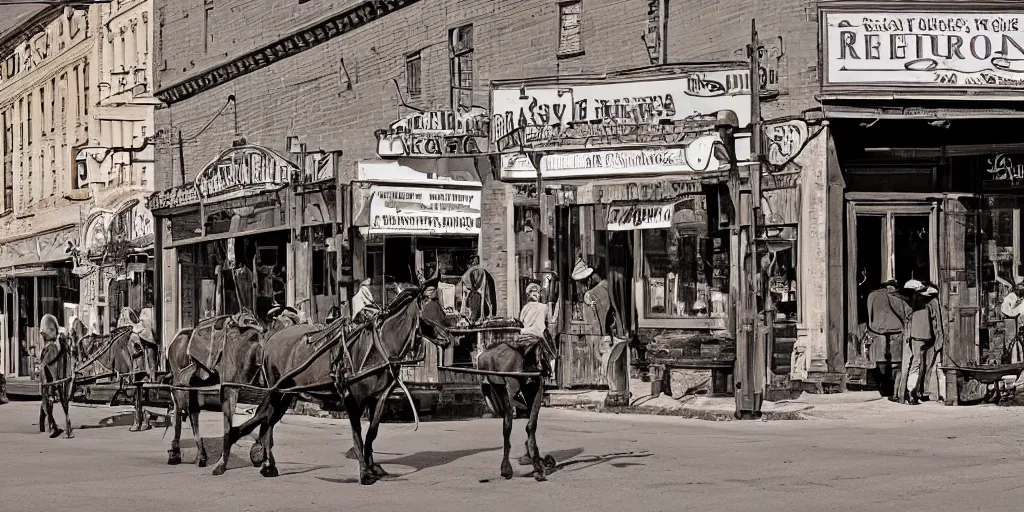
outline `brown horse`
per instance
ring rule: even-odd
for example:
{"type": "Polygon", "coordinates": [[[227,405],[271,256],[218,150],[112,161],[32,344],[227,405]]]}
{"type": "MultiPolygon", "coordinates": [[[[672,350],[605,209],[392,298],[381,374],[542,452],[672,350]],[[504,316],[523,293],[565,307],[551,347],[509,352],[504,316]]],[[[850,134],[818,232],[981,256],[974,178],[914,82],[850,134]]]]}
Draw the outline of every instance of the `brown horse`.
{"type": "Polygon", "coordinates": [[[443,327],[422,316],[420,296],[421,290],[437,283],[436,277],[419,288],[403,290],[388,307],[368,322],[355,326],[339,319],[323,330],[306,324],[285,328],[268,339],[264,367],[268,382],[276,382],[252,418],[239,427],[231,429],[225,439],[223,455],[213,473],[219,475],[225,472],[231,445],[260,426],[259,442],[249,454],[254,464],[266,463],[260,472],[265,477],[277,476],[278,472],[273,454],[273,428],[281,419],[300,389],[313,398],[326,404],[344,406],[352,428],[354,447],[360,466],[360,483],[370,485],[388,474],[373,460],[373,447],[386,401],[396,385],[404,386],[397,377],[401,362],[420,352],[423,336],[439,347],[448,347],[454,340],[443,327]],[[367,411],[370,419],[365,441],[361,432],[361,417],[367,411]]]}
{"type": "Polygon", "coordinates": [[[45,343],[40,356],[41,373],[40,378],[40,398],[41,396],[39,423],[40,432],[49,431],[49,438],[55,438],[64,433],[67,439],[73,438],[69,412],[69,406],[74,390],[75,365],[79,354],[71,331],[61,328],[56,317],[50,314],[46,314],[41,317],[39,325],[39,333],[45,343]],[[66,426],[63,430],[58,427],[53,414],[53,400],[59,401],[64,412],[66,426]]]}
{"type": "Polygon", "coordinates": [[[479,370],[507,374],[524,373],[524,368],[536,366],[540,368],[540,377],[533,376],[487,375],[482,384],[482,391],[495,415],[503,418],[503,456],[501,466],[501,475],[506,479],[512,478],[514,474],[509,459],[511,446],[510,441],[515,409],[519,405],[529,410],[529,417],[526,427],[527,439],[525,444],[526,454],[519,459],[519,463],[523,465],[533,464],[536,481],[546,481],[546,473],[554,468],[555,462],[551,455],[541,458],[536,439],[536,434],[539,414],[544,395],[543,376],[550,373],[550,368],[544,355],[551,350],[545,347],[546,341],[531,350],[522,351],[505,344],[501,344],[488,349],[479,355],[476,364],[479,370]],[[527,358],[538,360],[535,365],[527,358]]]}
{"type": "Polygon", "coordinates": [[[205,467],[207,463],[207,454],[199,433],[199,391],[194,388],[221,384],[220,397],[226,433],[231,427],[238,396],[238,388],[222,385],[228,383],[260,385],[262,352],[261,338],[264,330],[252,313],[244,312],[237,315],[215,317],[202,320],[194,329],[183,329],[176,334],[167,349],[173,405],[174,435],[168,454],[168,465],[181,464],[180,440],[183,414],[187,410],[198,452],[196,462],[199,467],[205,467]],[[195,340],[199,343],[211,343],[212,338],[222,336],[223,347],[214,363],[206,362],[213,368],[205,368],[189,354],[189,344],[195,340]]]}

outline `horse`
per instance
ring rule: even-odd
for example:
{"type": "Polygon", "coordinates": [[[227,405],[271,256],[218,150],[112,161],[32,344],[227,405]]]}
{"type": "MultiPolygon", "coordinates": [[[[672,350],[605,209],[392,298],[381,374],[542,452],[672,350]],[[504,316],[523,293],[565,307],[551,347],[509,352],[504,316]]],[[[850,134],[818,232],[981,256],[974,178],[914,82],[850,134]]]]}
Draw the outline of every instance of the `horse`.
{"type": "Polygon", "coordinates": [[[401,386],[411,401],[408,391],[397,376],[401,362],[421,350],[423,336],[441,348],[449,347],[454,340],[445,329],[422,315],[420,298],[424,289],[437,283],[437,277],[420,286],[401,291],[391,304],[369,321],[354,325],[343,319],[336,320],[324,329],[309,325],[288,326],[268,339],[264,367],[268,382],[276,382],[250,419],[239,427],[232,427],[225,437],[223,454],[212,474],[220,475],[225,472],[231,446],[259,426],[259,442],[249,453],[253,465],[264,464],[260,472],[265,477],[277,477],[278,472],[273,454],[273,428],[280,421],[300,390],[324,404],[343,405],[351,424],[355,452],[360,465],[360,484],[370,485],[388,474],[373,460],[373,447],[386,401],[397,384],[401,386]],[[371,418],[364,441],[361,428],[361,419],[364,412],[371,418]]]}
{"type": "MultiPolygon", "coordinates": [[[[133,380],[137,370],[135,351],[132,346],[133,327],[123,325],[116,328],[109,334],[85,333],[84,325],[76,319],[73,329],[81,333],[78,337],[77,346],[80,355],[76,375],[76,381],[82,381],[81,372],[94,364],[99,366],[105,375],[113,374],[116,378],[119,386],[111,400],[111,406],[118,394],[125,395],[125,385],[127,377],[133,380]]],[[[142,391],[140,383],[135,390],[133,423],[129,430],[133,432],[151,429],[148,416],[142,409],[142,391]]]]}
{"type": "Polygon", "coordinates": [[[478,356],[476,364],[478,370],[501,373],[507,375],[486,375],[481,385],[483,395],[496,416],[503,417],[503,455],[500,469],[502,478],[511,479],[514,475],[509,459],[511,446],[510,439],[516,405],[529,410],[529,417],[526,427],[527,438],[525,444],[525,454],[518,460],[521,465],[533,465],[535,481],[546,481],[546,474],[555,467],[555,460],[549,455],[542,458],[537,445],[536,434],[540,409],[543,401],[544,391],[543,378],[551,372],[547,359],[550,348],[545,347],[546,341],[531,349],[541,371],[539,376],[512,376],[507,374],[523,373],[528,364],[528,356],[531,350],[521,351],[505,343],[487,349],[478,356]]]}
{"type": "Polygon", "coordinates": [[[61,327],[56,317],[51,314],[46,314],[41,317],[39,324],[39,333],[45,343],[40,355],[40,398],[39,432],[49,431],[49,438],[57,438],[63,433],[67,439],[73,438],[69,412],[69,403],[73,397],[75,366],[78,355],[77,345],[73,339],[72,332],[61,327]],[[58,427],[53,415],[53,401],[55,397],[60,403],[65,416],[65,430],[58,427]]]}
{"type": "Polygon", "coordinates": [[[251,312],[244,311],[235,315],[225,315],[204,319],[194,328],[181,329],[167,346],[167,358],[170,371],[169,379],[171,387],[174,427],[174,435],[168,454],[167,464],[176,465],[181,463],[180,439],[182,426],[182,415],[188,411],[192,431],[198,451],[196,463],[200,468],[207,465],[207,454],[199,433],[199,391],[192,388],[221,384],[220,395],[225,431],[231,428],[239,389],[224,385],[229,383],[261,385],[260,365],[263,350],[261,340],[265,329],[251,312]],[[193,342],[215,346],[219,341],[223,341],[223,349],[210,349],[213,358],[202,363],[190,354],[189,347],[193,342]]]}

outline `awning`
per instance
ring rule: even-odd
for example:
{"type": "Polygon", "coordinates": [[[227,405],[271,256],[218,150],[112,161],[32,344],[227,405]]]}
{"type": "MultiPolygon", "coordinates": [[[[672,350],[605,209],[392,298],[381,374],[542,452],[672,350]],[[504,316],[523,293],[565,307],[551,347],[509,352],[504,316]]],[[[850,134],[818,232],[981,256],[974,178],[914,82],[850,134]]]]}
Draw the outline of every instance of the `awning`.
{"type": "Polygon", "coordinates": [[[455,188],[444,188],[425,186],[398,186],[373,184],[354,189],[353,207],[355,212],[353,224],[367,234],[404,235],[479,235],[481,226],[481,191],[479,187],[455,188]]]}
{"type": "Polygon", "coordinates": [[[79,231],[75,225],[69,225],[60,229],[16,240],[0,243],[0,274],[15,267],[38,266],[71,260],[72,256],[70,252],[70,247],[78,247],[79,237],[79,231]]]}

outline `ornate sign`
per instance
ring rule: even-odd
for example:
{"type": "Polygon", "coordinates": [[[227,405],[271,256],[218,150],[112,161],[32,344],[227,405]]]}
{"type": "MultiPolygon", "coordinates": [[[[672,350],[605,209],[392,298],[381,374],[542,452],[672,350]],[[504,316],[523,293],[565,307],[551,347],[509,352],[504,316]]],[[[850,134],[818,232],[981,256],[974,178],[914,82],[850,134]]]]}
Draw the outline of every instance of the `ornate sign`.
{"type": "Polygon", "coordinates": [[[997,154],[987,160],[984,168],[989,180],[996,181],[1019,182],[1024,180],[1024,157],[1017,155],[997,154]]]}
{"type": "Polygon", "coordinates": [[[253,145],[247,145],[232,148],[223,152],[200,171],[195,180],[195,188],[203,199],[215,198],[224,199],[247,196],[263,191],[282,188],[290,182],[293,174],[299,171],[298,167],[279,154],[265,147],[253,145]]]}
{"type": "Polygon", "coordinates": [[[372,186],[369,210],[369,233],[374,234],[480,234],[480,216],[481,194],[480,190],[456,190],[435,188],[372,186]]]}
{"type": "Polygon", "coordinates": [[[823,32],[825,71],[822,82],[828,85],[849,85],[876,84],[880,86],[902,85],[907,86],[1000,89],[1018,89],[1024,87],[1024,13],[999,11],[982,12],[976,11],[877,12],[826,12],[823,16],[823,32]]]}
{"type": "Polygon", "coordinates": [[[652,204],[614,205],[608,207],[607,222],[607,230],[616,231],[640,229],[655,229],[671,227],[676,203],[652,204]]]}
{"type": "Polygon", "coordinates": [[[193,183],[176,186],[169,189],[155,192],[147,201],[148,209],[153,210],[166,209],[198,204],[200,199],[198,191],[193,183]]]}
{"type": "Polygon", "coordinates": [[[385,130],[376,130],[378,156],[382,158],[392,158],[406,156],[435,156],[477,154],[487,148],[488,125],[489,121],[487,111],[479,106],[455,111],[431,111],[414,113],[392,124],[385,130]]]}
{"type": "Polygon", "coordinates": [[[763,146],[766,150],[768,159],[771,164],[777,166],[785,165],[795,157],[808,139],[808,126],[804,120],[792,120],[787,122],[765,124],[763,131],[763,146]]]}

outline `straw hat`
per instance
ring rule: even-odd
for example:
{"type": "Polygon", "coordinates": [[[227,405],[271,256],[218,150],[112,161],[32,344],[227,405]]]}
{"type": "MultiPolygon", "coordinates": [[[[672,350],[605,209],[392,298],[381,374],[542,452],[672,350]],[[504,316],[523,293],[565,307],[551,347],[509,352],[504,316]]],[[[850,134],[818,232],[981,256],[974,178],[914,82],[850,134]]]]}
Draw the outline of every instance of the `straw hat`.
{"type": "Polygon", "coordinates": [[[911,279],[905,283],[903,288],[921,292],[925,290],[925,286],[919,280],[911,279]]]}
{"type": "Polygon", "coordinates": [[[588,278],[594,271],[594,270],[585,264],[581,257],[580,259],[577,260],[573,270],[571,276],[573,280],[578,281],[588,278]]]}

